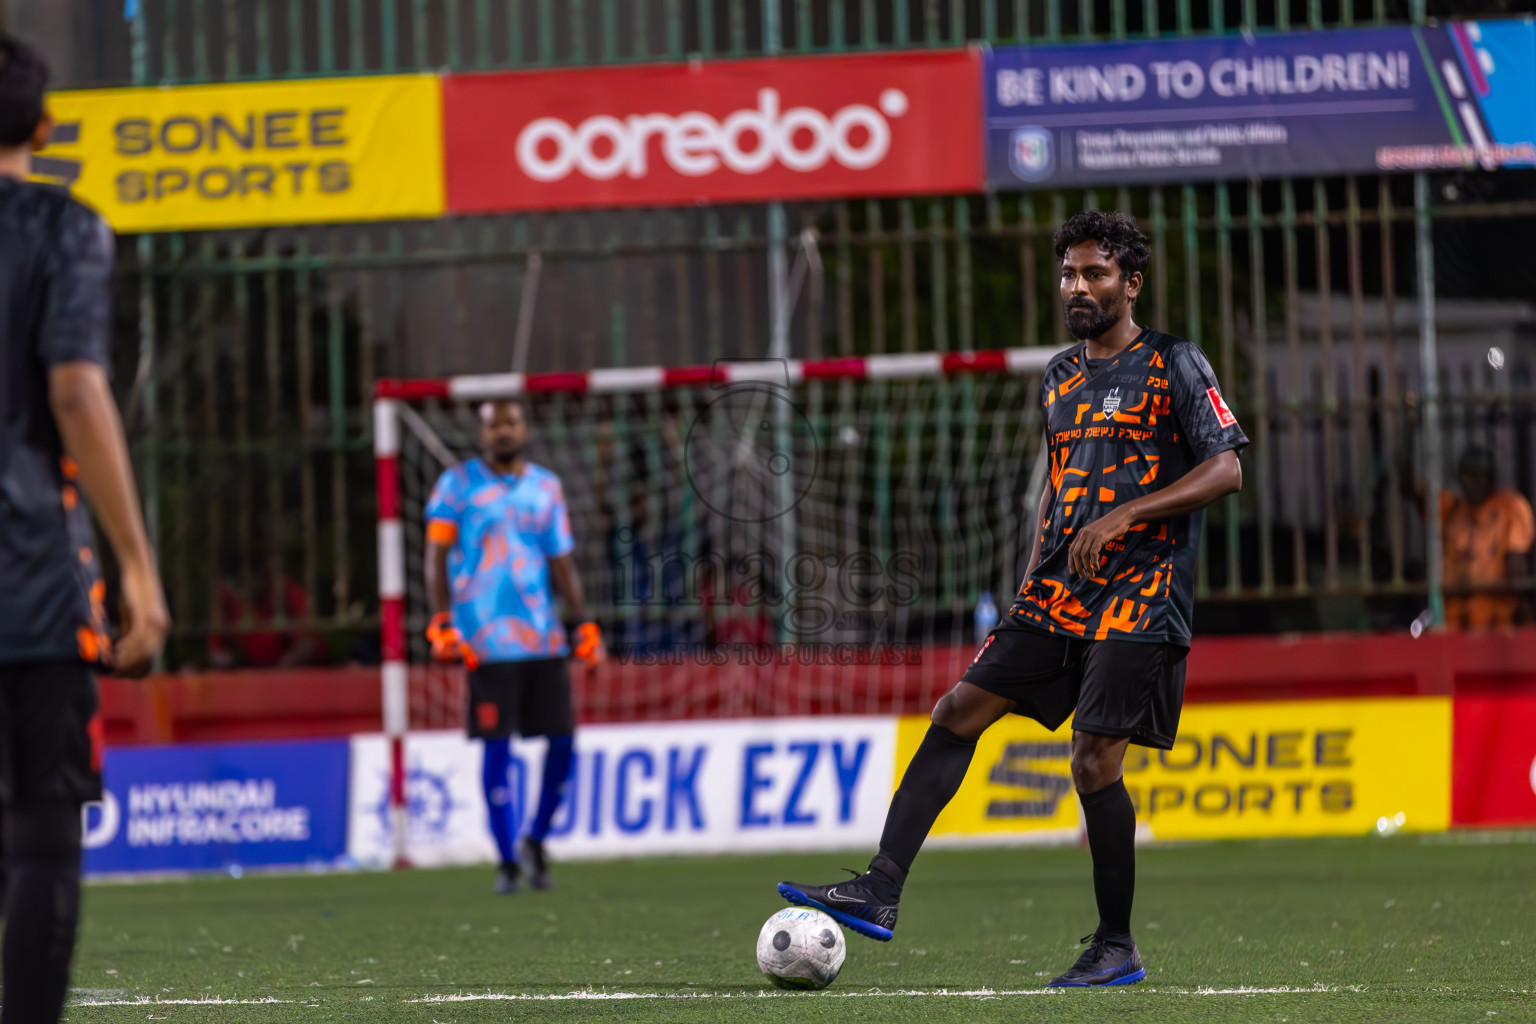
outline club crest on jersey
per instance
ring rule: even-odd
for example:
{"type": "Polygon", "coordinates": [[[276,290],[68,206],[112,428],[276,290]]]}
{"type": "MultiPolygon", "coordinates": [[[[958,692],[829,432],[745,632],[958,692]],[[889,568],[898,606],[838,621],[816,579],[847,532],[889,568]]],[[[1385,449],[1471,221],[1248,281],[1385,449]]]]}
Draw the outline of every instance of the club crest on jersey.
{"type": "Polygon", "coordinates": [[[1119,411],[1121,404],[1121,396],[1119,387],[1115,387],[1108,392],[1105,396],[1102,405],[1102,413],[1106,419],[1111,418],[1119,411]]]}

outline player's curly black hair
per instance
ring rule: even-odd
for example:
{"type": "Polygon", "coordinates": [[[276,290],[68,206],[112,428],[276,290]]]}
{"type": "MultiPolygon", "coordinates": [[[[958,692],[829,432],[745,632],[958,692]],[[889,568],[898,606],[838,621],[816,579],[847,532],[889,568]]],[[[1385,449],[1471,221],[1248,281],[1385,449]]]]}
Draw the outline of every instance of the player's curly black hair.
{"type": "Polygon", "coordinates": [[[0,32],[0,148],[15,148],[27,144],[32,138],[45,113],[45,94],[49,78],[49,70],[45,61],[34,49],[12,36],[0,32]]]}
{"type": "Polygon", "coordinates": [[[1122,212],[1106,212],[1096,209],[1088,209],[1075,214],[1063,223],[1054,235],[1054,252],[1058,259],[1063,258],[1069,249],[1084,242],[1095,242],[1115,259],[1124,274],[1144,273],[1149,263],[1150,249],[1148,241],[1131,216],[1122,212]]]}

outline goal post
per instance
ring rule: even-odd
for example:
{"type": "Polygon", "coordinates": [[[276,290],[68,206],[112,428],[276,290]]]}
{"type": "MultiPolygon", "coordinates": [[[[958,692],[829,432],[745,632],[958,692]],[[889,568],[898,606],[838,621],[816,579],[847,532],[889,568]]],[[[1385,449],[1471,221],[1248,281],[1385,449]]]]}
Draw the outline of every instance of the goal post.
{"type": "Polygon", "coordinates": [[[893,645],[965,649],[978,593],[992,590],[1003,608],[1017,582],[1033,505],[1025,491],[1040,484],[1038,377],[1057,349],[1034,347],[950,353],[913,353],[813,360],[723,360],[707,366],[611,368],[569,373],[505,373],[377,382],[373,406],[384,730],[390,740],[390,824],[397,864],[407,863],[407,734],[412,728],[455,727],[463,722],[463,671],[433,663],[422,635],[428,616],[423,570],[426,498],[441,471],[475,454],[477,405],[488,400],[518,397],[529,411],[530,457],[561,476],[587,600],[619,657],[578,694],[586,720],[801,713],[811,708],[857,712],[918,710],[953,683],[953,667],[940,658],[909,666],[878,653],[893,645]],[[833,651],[833,664],[776,675],[709,661],[708,652],[790,649],[811,644],[833,651]],[[693,650],[692,662],[651,656],[693,650]],[[854,669],[834,664],[851,647],[854,669]]]}

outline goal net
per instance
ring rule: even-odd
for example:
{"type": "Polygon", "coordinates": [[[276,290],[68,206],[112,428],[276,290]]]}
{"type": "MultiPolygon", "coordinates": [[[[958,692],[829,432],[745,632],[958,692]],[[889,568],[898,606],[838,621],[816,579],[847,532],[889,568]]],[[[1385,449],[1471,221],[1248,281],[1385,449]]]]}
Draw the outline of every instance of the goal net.
{"type": "Polygon", "coordinates": [[[492,398],[521,398],[532,434],[527,457],[562,478],[585,598],[610,647],[608,664],[574,680],[582,722],[776,714],[926,712],[974,651],[975,612],[984,591],[1004,610],[1018,584],[1039,474],[1038,378],[1051,350],[1017,349],[952,355],[923,354],[822,361],[721,362],[712,367],[602,370],[584,374],[512,374],[379,384],[376,405],[387,720],[391,731],[459,726],[464,714],[463,669],[432,662],[424,634],[430,615],[423,576],[426,503],[437,478],[450,465],[476,456],[479,404],[492,398]]]}

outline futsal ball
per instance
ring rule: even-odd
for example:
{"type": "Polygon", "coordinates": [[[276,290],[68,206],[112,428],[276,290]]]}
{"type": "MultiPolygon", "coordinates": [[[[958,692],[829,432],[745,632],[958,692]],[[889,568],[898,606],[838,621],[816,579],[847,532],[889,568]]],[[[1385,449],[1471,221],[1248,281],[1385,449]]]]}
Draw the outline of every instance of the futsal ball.
{"type": "Polygon", "coordinates": [[[838,976],[846,955],[844,938],[838,925],[827,915],[817,910],[797,907],[782,910],[770,917],[761,930],[757,943],[757,960],[762,971],[780,988],[818,990],[827,987],[838,976]]]}

